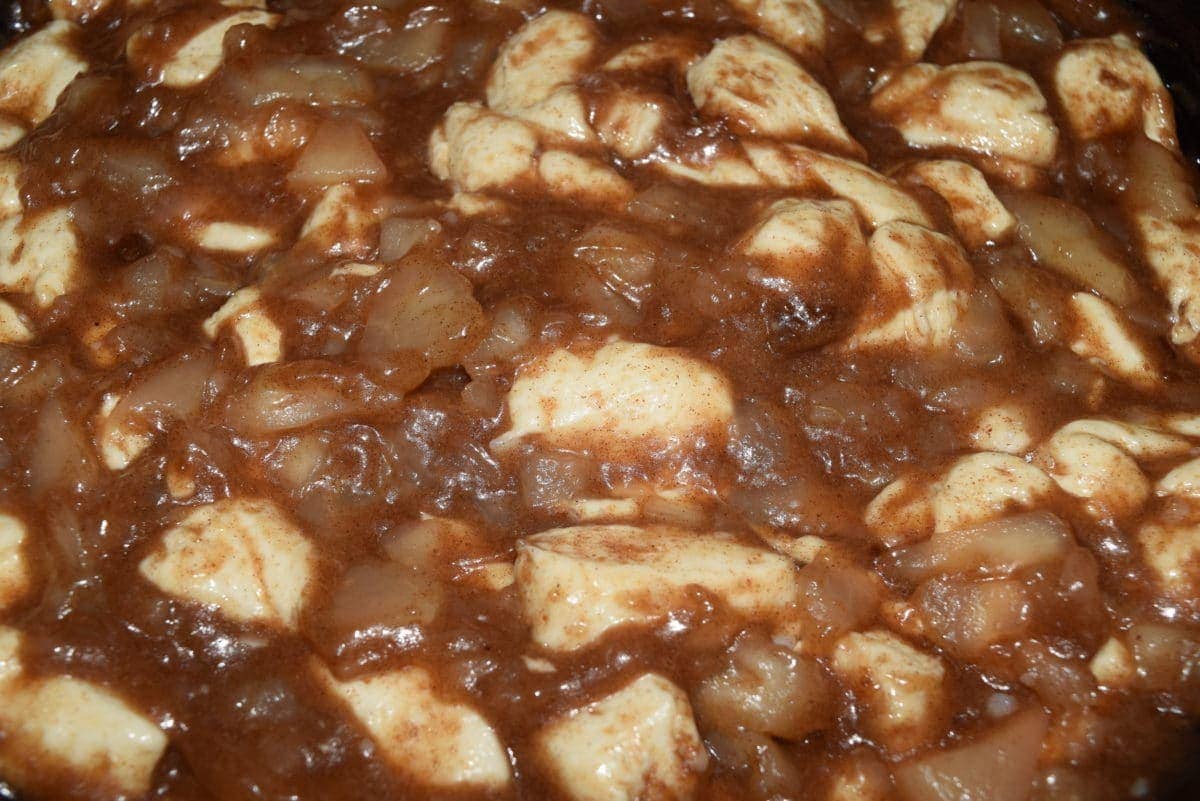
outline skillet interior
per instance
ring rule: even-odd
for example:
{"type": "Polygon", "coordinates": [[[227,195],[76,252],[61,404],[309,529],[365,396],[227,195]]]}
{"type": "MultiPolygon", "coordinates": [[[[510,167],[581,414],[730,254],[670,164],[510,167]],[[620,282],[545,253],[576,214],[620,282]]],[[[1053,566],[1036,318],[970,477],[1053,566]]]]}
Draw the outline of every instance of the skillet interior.
{"type": "MultiPolygon", "coordinates": [[[[1128,8],[1141,29],[1143,45],[1174,98],[1181,146],[1189,159],[1200,169],[1200,56],[1200,18],[1194,0],[1121,0],[1122,5],[1128,8]]],[[[34,0],[0,0],[0,47],[6,46],[10,40],[36,26],[33,16],[39,3],[34,0]]],[[[1188,764],[1182,765],[1174,790],[1165,795],[1145,801],[1195,801],[1200,798],[1200,754],[1195,754],[1188,764]]],[[[0,779],[0,801],[22,801],[21,797],[0,779]]]]}

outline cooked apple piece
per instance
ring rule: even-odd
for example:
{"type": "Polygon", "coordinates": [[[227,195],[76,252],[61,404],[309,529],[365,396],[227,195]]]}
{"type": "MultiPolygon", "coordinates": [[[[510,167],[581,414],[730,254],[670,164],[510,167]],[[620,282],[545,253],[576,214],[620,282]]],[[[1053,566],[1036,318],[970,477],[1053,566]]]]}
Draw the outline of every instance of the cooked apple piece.
{"type": "Polygon", "coordinates": [[[1017,232],[1022,241],[1033,253],[1038,263],[1080,285],[1094,291],[1123,309],[1135,305],[1141,296],[1141,291],[1126,265],[1118,257],[1119,247],[1095,225],[1085,212],[1065,201],[1037,194],[1012,192],[1003,194],[1001,199],[1018,220],[1017,232]]]}
{"type": "Polygon", "coordinates": [[[938,750],[901,764],[894,772],[896,785],[904,801],[945,801],[949,798],[986,798],[990,801],[1024,801],[1031,792],[1048,723],[1046,714],[1039,708],[1015,713],[976,739],[948,750],[938,750]]]}

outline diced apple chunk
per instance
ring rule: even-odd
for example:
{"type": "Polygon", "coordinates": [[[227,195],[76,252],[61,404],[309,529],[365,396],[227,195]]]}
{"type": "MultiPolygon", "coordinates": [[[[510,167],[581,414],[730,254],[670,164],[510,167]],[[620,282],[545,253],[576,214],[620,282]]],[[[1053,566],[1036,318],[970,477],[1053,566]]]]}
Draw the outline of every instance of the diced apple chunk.
{"type": "Polygon", "coordinates": [[[902,801],[950,801],[954,799],[986,799],[990,801],[1024,801],[1030,796],[1048,723],[1046,714],[1039,708],[1016,713],[973,741],[947,750],[936,750],[930,754],[901,764],[893,773],[902,801]]]}

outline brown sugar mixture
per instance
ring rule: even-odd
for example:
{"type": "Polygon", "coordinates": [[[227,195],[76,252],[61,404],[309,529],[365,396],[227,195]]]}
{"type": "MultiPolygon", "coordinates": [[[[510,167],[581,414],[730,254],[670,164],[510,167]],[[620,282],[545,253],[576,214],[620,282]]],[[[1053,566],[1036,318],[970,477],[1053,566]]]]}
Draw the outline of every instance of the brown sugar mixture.
{"type": "Polygon", "coordinates": [[[1193,167],[1180,153],[1172,100],[1123,13],[1099,0],[531,0],[24,0],[14,9],[18,34],[0,54],[0,798],[197,801],[1105,801],[1166,799],[1200,750],[1200,213],[1193,167]]]}

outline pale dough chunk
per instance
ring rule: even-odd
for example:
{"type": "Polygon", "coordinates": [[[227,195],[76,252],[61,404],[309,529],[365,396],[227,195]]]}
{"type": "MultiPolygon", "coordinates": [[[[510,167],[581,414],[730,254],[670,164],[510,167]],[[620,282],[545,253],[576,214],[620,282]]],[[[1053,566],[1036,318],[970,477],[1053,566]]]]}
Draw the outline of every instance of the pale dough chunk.
{"type": "Polygon", "coordinates": [[[257,225],[220,221],[206,224],[200,229],[196,242],[202,248],[207,250],[237,254],[253,253],[274,244],[276,240],[275,234],[269,230],[257,225]]]}
{"type": "MultiPolygon", "coordinates": [[[[82,259],[72,213],[67,207],[52,208],[25,215],[20,192],[20,161],[12,155],[2,154],[0,158],[0,291],[16,291],[30,293],[40,307],[46,308],[59,296],[74,288],[82,271],[82,259]]],[[[27,320],[10,304],[0,299],[0,342],[27,342],[33,338],[33,331],[27,320]]]]}
{"type": "Polygon", "coordinates": [[[1015,229],[1016,219],[1000,201],[990,187],[985,177],[978,169],[964,162],[953,160],[921,161],[904,171],[904,178],[907,182],[926,186],[944,199],[948,205],[956,229],[966,245],[972,249],[978,249],[990,243],[1003,241],[1015,229]]]}
{"type": "Polygon", "coordinates": [[[618,52],[602,65],[604,71],[633,71],[652,72],[673,71],[682,75],[700,56],[693,42],[685,38],[667,35],[627,46],[618,52]]]}
{"type": "Polygon", "coordinates": [[[444,700],[436,695],[433,677],[424,668],[410,667],[344,682],[334,679],[324,667],[318,665],[316,672],[330,691],[344,702],[376,743],[383,758],[405,776],[434,788],[479,788],[499,791],[511,782],[511,773],[507,754],[494,729],[479,713],[466,704],[444,700]]]}
{"type": "Polygon", "coordinates": [[[74,43],[80,29],[70,21],[56,20],[31,35],[20,40],[0,55],[0,111],[21,119],[32,128],[44,121],[53,111],[61,94],[74,79],[88,68],[88,64],[74,43]]]}
{"type": "Polygon", "coordinates": [[[15,515],[5,512],[0,512],[0,612],[23,596],[30,586],[31,578],[25,547],[27,537],[25,523],[15,515]]]}
{"type": "Polygon", "coordinates": [[[492,443],[494,448],[504,448],[527,436],[537,436],[553,446],[587,448],[597,455],[619,456],[633,446],[657,443],[674,447],[701,438],[724,439],[733,413],[732,389],[728,381],[714,368],[675,349],[617,340],[590,353],[559,349],[520,368],[507,399],[511,428],[492,443]]]}
{"type": "Polygon", "coordinates": [[[1082,419],[1071,422],[1059,429],[1060,433],[1069,434],[1080,433],[1094,436],[1119,447],[1139,459],[1161,459],[1174,458],[1187,454],[1191,449],[1191,443],[1182,437],[1147,425],[1104,419],[1082,419]]]}
{"type": "Polygon", "coordinates": [[[476,103],[458,102],[450,107],[431,138],[430,161],[434,174],[444,180],[450,180],[465,191],[472,192],[501,188],[532,176],[535,172],[538,141],[534,131],[529,125],[488,110],[476,103]]]}
{"type": "Polygon", "coordinates": [[[636,159],[645,157],[657,147],[661,129],[666,119],[663,100],[656,96],[628,91],[622,91],[611,95],[597,112],[596,130],[604,144],[626,159],[636,159]]]}
{"type": "Polygon", "coordinates": [[[298,240],[298,246],[315,249],[332,257],[368,258],[375,247],[378,236],[379,215],[359,190],[348,184],[336,184],[326,189],[313,205],[301,229],[298,240]]]}
{"type": "Polygon", "coordinates": [[[769,182],[750,163],[740,156],[722,153],[707,162],[687,163],[681,160],[668,158],[656,158],[654,163],[668,175],[705,185],[723,187],[757,187],[768,186],[769,182]]]}
{"type": "Polygon", "coordinates": [[[865,32],[866,39],[876,44],[883,43],[895,35],[900,56],[904,61],[911,62],[921,58],[936,33],[951,16],[957,4],[956,0],[890,0],[891,25],[875,23],[869,26],[865,32]]]}
{"type": "Polygon", "coordinates": [[[49,763],[61,765],[95,792],[140,797],[149,790],[154,769],[168,742],[159,727],[112,692],[95,684],[68,676],[25,677],[19,654],[21,635],[15,630],[0,626],[0,772],[20,784],[38,786],[49,763]]]}
{"type": "Polygon", "coordinates": [[[808,58],[819,57],[824,50],[826,41],[826,29],[825,12],[818,0],[731,0],[730,4],[747,23],[794,52],[808,58]]]}
{"type": "Polygon", "coordinates": [[[915,198],[895,183],[863,164],[799,145],[747,142],[745,148],[753,167],[760,175],[759,183],[765,182],[786,188],[809,191],[822,189],[851,202],[871,229],[896,221],[904,221],[927,227],[933,227],[933,222],[915,198]]]}
{"type": "Polygon", "coordinates": [[[621,176],[604,164],[567,151],[551,150],[542,154],[538,161],[538,175],[553,194],[565,198],[577,197],[582,200],[606,205],[623,204],[633,197],[633,190],[621,176]]]}
{"type": "Polygon", "coordinates": [[[13,343],[18,344],[30,342],[34,337],[33,329],[23,315],[11,304],[0,299],[0,343],[13,343]]]}
{"type": "Polygon", "coordinates": [[[785,199],[770,205],[762,219],[735,245],[738,250],[766,265],[772,278],[780,279],[790,284],[802,284],[813,281],[822,267],[832,264],[847,267],[843,279],[852,280],[854,266],[866,262],[867,247],[854,206],[845,200],[824,201],[785,199]]]}
{"type": "Polygon", "coordinates": [[[983,451],[991,451],[1019,455],[1027,453],[1034,446],[1035,438],[1036,418],[1027,407],[1016,404],[1002,404],[985,408],[976,415],[969,437],[972,446],[983,451]]]}
{"type": "Polygon", "coordinates": [[[687,86],[695,104],[705,114],[722,118],[738,134],[793,140],[815,139],[819,143],[830,143],[851,151],[859,149],[839,118],[837,109],[827,91],[786,52],[757,36],[746,34],[720,40],[705,57],[690,67],[687,73],[687,86]]]}
{"type": "Polygon", "coordinates": [[[488,79],[486,93],[488,106],[495,111],[522,119],[571,141],[590,142],[596,137],[588,120],[588,109],[573,83],[583,74],[597,46],[598,38],[591,20],[581,14],[553,9],[528,23],[506,41],[501,48],[488,79]]]}
{"type": "Polygon", "coordinates": [[[942,67],[930,64],[915,64],[891,76],[872,94],[871,110],[895,127],[910,145],[921,148],[952,148],[978,155],[983,168],[1020,185],[1029,185],[1040,171],[1051,166],[1057,149],[1058,131],[1047,111],[1046,101],[1033,78],[1004,64],[979,61],[942,67]]]}
{"type": "Polygon", "coordinates": [[[668,680],[655,674],[644,674],[622,689],[591,704],[572,711],[548,724],[537,736],[537,743],[561,787],[575,801],[640,801],[644,799],[688,799],[700,774],[707,767],[707,753],[697,731],[686,693],[668,680]]]}
{"type": "Polygon", "coordinates": [[[573,86],[564,86],[536,105],[511,112],[513,116],[532,124],[539,129],[545,139],[551,142],[589,144],[596,141],[596,134],[589,120],[589,110],[585,101],[577,88],[573,86]]]}
{"type": "Polygon", "coordinates": [[[95,425],[98,449],[107,468],[111,470],[123,470],[151,445],[153,437],[149,431],[132,429],[122,425],[114,424],[111,418],[123,398],[119,393],[107,393],[103,398],[95,419],[95,425]]]}
{"type": "Polygon", "coordinates": [[[849,634],[840,639],[834,651],[832,664],[834,671],[851,690],[863,707],[860,713],[869,734],[891,752],[897,754],[933,741],[940,735],[946,698],[943,686],[945,671],[939,658],[921,652],[891,633],[882,631],[849,634]]]}
{"type": "Polygon", "coordinates": [[[11,216],[0,222],[0,290],[30,293],[39,307],[46,308],[57,298],[75,288],[83,272],[82,256],[72,212],[64,206],[22,215],[11,216]]]}
{"type": "Polygon", "coordinates": [[[552,149],[540,154],[538,129],[529,123],[485,109],[478,104],[461,102],[452,105],[430,138],[429,156],[432,172],[441,179],[451,181],[458,190],[470,193],[501,190],[514,191],[538,189],[560,198],[604,205],[623,205],[633,194],[632,189],[622,177],[600,161],[563,150],[552,149]]]}
{"type": "Polygon", "coordinates": [[[253,622],[294,629],[317,561],[312,545],[283,511],[267,500],[231,499],[193,508],[176,524],[168,528],[153,551],[138,565],[141,574],[166,594],[216,608],[223,616],[241,622],[253,622]]]}
{"type": "Polygon", "coordinates": [[[1136,665],[1132,654],[1127,646],[1119,639],[1111,636],[1101,647],[1089,662],[1089,669],[1100,686],[1110,688],[1120,688],[1129,686],[1136,678],[1136,665]]]}
{"type": "Polygon", "coordinates": [[[1003,453],[983,452],[960,457],[937,478],[922,486],[910,477],[902,477],[889,484],[868,505],[863,520],[888,545],[919,538],[926,534],[952,531],[969,527],[998,518],[1017,510],[1033,508],[1054,490],[1054,482],[1039,468],[1015,456],[1003,453]]]}
{"type": "Polygon", "coordinates": [[[1196,497],[1200,498],[1200,459],[1193,459],[1173,469],[1159,480],[1155,485],[1155,494],[1159,496],[1178,495],[1196,497]]]}
{"type": "Polygon", "coordinates": [[[1011,455],[999,453],[979,453],[959,458],[933,488],[931,500],[935,532],[950,531],[967,527],[1008,514],[1015,509],[1028,509],[1035,506],[1053,491],[1054,485],[1050,478],[1039,468],[1011,455]]]}
{"type": "Polygon", "coordinates": [[[186,40],[163,63],[154,63],[152,59],[156,53],[155,43],[150,43],[143,48],[142,37],[136,34],[127,43],[126,52],[131,63],[150,70],[154,80],[173,88],[186,88],[198,85],[209,79],[221,66],[224,54],[223,47],[225,34],[233,27],[244,24],[274,28],[282,18],[278,15],[255,9],[237,10],[202,27],[186,40]]]}
{"type": "Polygon", "coordinates": [[[1122,33],[1107,39],[1078,40],[1068,43],[1054,70],[1054,87],[1073,133],[1077,137],[1086,140],[1131,129],[1140,130],[1151,140],[1177,152],[1178,148],[1172,100],[1156,70],[1133,39],[1122,33]]]}
{"type": "Polygon", "coordinates": [[[257,287],[245,287],[234,294],[213,314],[202,325],[204,333],[211,339],[216,339],[221,329],[228,325],[240,343],[248,366],[254,366],[279,361],[283,354],[283,332],[260,304],[261,292],[257,287]]]}
{"type": "Polygon", "coordinates": [[[24,208],[20,192],[21,162],[14,154],[0,154],[0,219],[4,219],[23,212],[24,208]]]}
{"type": "Polygon", "coordinates": [[[869,308],[854,330],[847,344],[851,350],[897,344],[917,347],[942,347],[950,342],[954,327],[967,301],[967,293],[973,283],[973,272],[959,245],[949,237],[906,222],[892,222],[877,229],[869,241],[871,260],[877,274],[877,286],[869,308]]]}
{"type": "Polygon", "coordinates": [[[1096,366],[1109,375],[1144,391],[1153,391],[1161,386],[1161,370],[1147,346],[1128,320],[1114,305],[1090,293],[1078,292],[1071,295],[1068,304],[1073,317],[1075,335],[1069,344],[1072,352],[1096,366]]]}
{"type": "Polygon", "coordinates": [[[1140,470],[1136,461],[1123,450],[1101,439],[1087,434],[1058,432],[1039,451],[1047,465],[1049,474],[1065,492],[1080,498],[1097,501],[1102,505],[1099,511],[1111,510],[1116,514],[1130,514],[1140,509],[1150,493],[1149,481],[1140,470]]]}
{"type": "Polygon", "coordinates": [[[1186,227],[1173,222],[1142,214],[1135,218],[1136,228],[1141,240],[1145,260],[1164,290],[1171,309],[1171,342],[1176,345],[1188,345],[1200,338],[1200,230],[1194,224],[1186,227]]]}
{"type": "Polygon", "coordinates": [[[597,45],[597,35],[590,19],[581,14],[553,9],[528,23],[507,40],[498,53],[487,82],[486,93],[488,106],[499,112],[508,113],[515,109],[527,108],[543,101],[562,85],[571,81],[585,69],[597,45]]]}
{"type": "Polygon", "coordinates": [[[1150,495],[1150,483],[1139,467],[1137,459],[1166,458],[1186,453],[1191,445],[1184,439],[1143,426],[1104,420],[1079,420],[1060,428],[1039,450],[1039,458],[1045,465],[1049,474],[1065,492],[1087,501],[1087,508],[1094,514],[1124,516],[1138,511],[1150,495]]]}
{"type": "Polygon", "coordinates": [[[934,525],[929,485],[912,476],[901,476],[888,484],[871,500],[864,511],[864,521],[868,527],[886,546],[891,547],[922,539],[925,534],[932,531],[934,525]]]}
{"type": "Polygon", "coordinates": [[[700,586],[722,599],[731,610],[764,619],[783,614],[796,599],[797,587],[792,560],[771,551],[747,546],[724,536],[663,527],[639,527],[612,525],[553,529],[519,542],[516,569],[517,587],[536,643],[551,650],[574,650],[588,645],[614,626],[625,624],[650,624],[687,605],[691,586],[700,586]]]}
{"type": "Polygon", "coordinates": [[[1200,521],[1178,523],[1174,522],[1147,523],[1139,528],[1137,536],[1145,563],[1150,567],[1164,592],[1169,596],[1184,601],[1194,600],[1200,597],[1200,521]]]}

